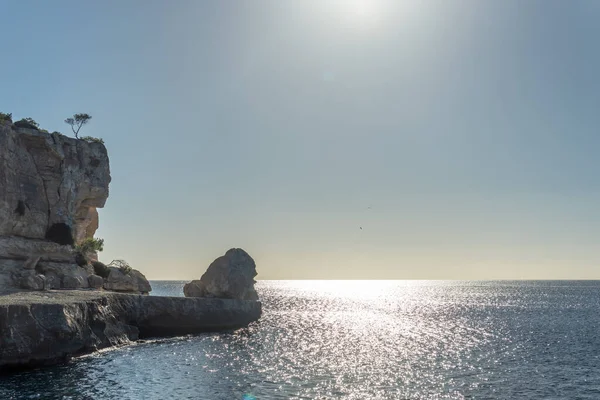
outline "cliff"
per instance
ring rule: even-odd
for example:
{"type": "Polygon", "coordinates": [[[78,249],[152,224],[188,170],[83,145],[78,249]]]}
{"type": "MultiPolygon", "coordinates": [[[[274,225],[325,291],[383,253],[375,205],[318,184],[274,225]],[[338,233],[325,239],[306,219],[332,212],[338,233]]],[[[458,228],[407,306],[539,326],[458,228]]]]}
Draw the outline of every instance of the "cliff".
{"type": "MultiPolygon", "coordinates": [[[[167,336],[243,327],[261,316],[261,302],[235,299],[155,297],[105,291],[148,293],[151,289],[144,275],[123,263],[105,265],[98,262],[90,263],[86,256],[75,251],[74,246],[93,236],[98,226],[97,207],[103,207],[107,199],[110,180],[109,159],[104,145],[37,130],[17,128],[8,121],[0,121],[0,370],[57,363],[70,357],[110,346],[124,344],[148,336],[167,336]],[[93,289],[89,290],[55,290],[51,289],[93,289]]],[[[226,280],[218,283],[225,287],[239,287],[236,267],[231,273],[217,276],[226,280]]]]}
{"type": "Polygon", "coordinates": [[[104,206],[108,196],[108,187],[111,179],[107,151],[102,143],[90,143],[55,133],[51,134],[34,129],[17,128],[8,121],[0,121],[0,287],[49,288],[88,288],[88,276],[94,273],[92,268],[80,268],[76,263],[72,245],[93,236],[98,226],[98,208],[104,206]]]}
{"type": "Polygon", "coordinates": [[[49,239],[64,245],[80,241],[86,237],[92,237],[98,226],[97,207],[103,207],[108,197],[108,186],[110,182],[109,160],[105,146],[100,143],[92,143],[67,137],[58,133],[50,134],[38,130],[14,128],[11,124],[3,123],[0,127],[0,205],[0,236],[16,236],[35,239],[49,239]]]}
{"type": "Polygon", "coordinates": [[[245,326],[261,316],[261,303],[256,301],[171,297],[164,297],[77,290],[73,291],[20,292],[0,293],[0,371],[12,370],[16,367],[28,367],[53,364],[65,361],[72,357],[112,346],[127,344],[139,338],[188,334],[209,331],[236,329],[245,326]]]}

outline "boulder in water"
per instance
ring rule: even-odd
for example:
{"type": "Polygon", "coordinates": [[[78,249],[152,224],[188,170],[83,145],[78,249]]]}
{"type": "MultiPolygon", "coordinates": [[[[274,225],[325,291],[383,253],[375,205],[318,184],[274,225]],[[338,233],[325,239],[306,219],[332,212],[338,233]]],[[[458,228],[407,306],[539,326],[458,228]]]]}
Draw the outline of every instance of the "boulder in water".
{"type": "Polygon", "coordinates": [[[242,249],[234,248],[229,250],[222,256],[213,261],[199,280],[194,280],[184,286],[184,295],[187,297],[210,297],[234,299],[249,300],[258,300],[258,296],[254,287],[255,282],[254,278],[257,274],[256,269],[256,265],[251,256],[242,249]]]}

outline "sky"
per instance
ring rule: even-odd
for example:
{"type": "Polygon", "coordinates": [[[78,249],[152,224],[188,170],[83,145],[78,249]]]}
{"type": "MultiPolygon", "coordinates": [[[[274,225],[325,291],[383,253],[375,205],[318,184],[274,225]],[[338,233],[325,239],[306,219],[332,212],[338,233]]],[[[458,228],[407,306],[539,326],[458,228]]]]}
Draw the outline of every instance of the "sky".
{"type": "Polygon", "coordinates": [[[70,133],[64,118],[81,111],[94,117],[80,133],[103,138],[110,154],[112,181],[97,235],[106,241],[100,260],[124,259],[151,279],[198,279],[213,259],[232,247],[242,247],[255,259],[260,279],[600,279],[600,158],[600,46],[600,2],[549,0],[448,0],[274,0],[270,1],[130,0],[80,1],[0,0],[2,45],[0,111],[13,113],[14,118],[32,117],[46,130],[70,133]]]}

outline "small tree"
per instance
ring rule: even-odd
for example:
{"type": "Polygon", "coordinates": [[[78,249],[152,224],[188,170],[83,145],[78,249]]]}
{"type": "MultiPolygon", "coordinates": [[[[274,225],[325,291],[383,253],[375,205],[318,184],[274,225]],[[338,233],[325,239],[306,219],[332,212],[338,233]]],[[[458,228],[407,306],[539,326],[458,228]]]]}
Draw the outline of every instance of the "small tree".
{"type": "Polygon", "coordinates": [[[80,243],[75,246],[75,259],[77,264],[82,267],[89,263],[92,255],[98,252],[103,251],[104,239],[86,238],[80,243]]]}
{"type": "Polygon", "coordinates": [[[84,254],[86,254],[103,251],[104,240],[99,238],[85,238],[81,243],[76,246],[76,250],[84,254]]]}
{"type": "Polygon", "coordinates": [[[91,119],[92,118],[89,114],[81,113],[79,114],[74,114],[74,116],[70,118],[65,119],[65,123],[66,123],[71,126],[72,130],[73,131],[76,138],[80,138],[78,136],[79,131],[83,125],[87,124],[91,119]]]}

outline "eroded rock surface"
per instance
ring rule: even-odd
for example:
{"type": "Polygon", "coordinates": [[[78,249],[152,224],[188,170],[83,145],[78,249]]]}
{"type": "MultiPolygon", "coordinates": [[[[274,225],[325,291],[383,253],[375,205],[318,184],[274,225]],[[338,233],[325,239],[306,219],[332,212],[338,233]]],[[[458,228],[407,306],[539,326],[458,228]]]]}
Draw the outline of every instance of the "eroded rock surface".
{"type": "Polygon", "coordinates": [[[58,242],[80,242],[83,238],[92,236],[98,224],[96,208],[104,206],[108,196],[108,187],[111,179],[110,175],[108,154],[104,145],[99,143],[91,143],[57,134],[50,134],[30,129],[14,129],[9,123],[0,123],[0,205],[0,236],[16,236],[38,239],[54,239],[58,242]]]}
{"type": "Polygon", "coordinates": [[[247,300],[258,300],[258,296],[254,287],[255,282],[254,278],[257,274],[256,269],[256,265],[251,256],[242,249],[234,248],[227,251],[225,255],[218,258],[211,263],[207,270],[199,280],[194,280],[184,286],[184,293],[186,297],[210,297],[234,299],[247,300]]]}
{"type": "Polygon", "coordinates": [[[94,289],[98,289],[102,288],[104,283],[104,279],[100,276],[93,274],[88,277],[88,281],[89,287],[94,289]]]}
{"type": "Polygon", "coordinates": [[[161,297],[91,291],[50,291],[46,292],[28,292],[0,293],[0,370],[10,370],[16,366],[32,366],[58,363],[77,355],[116,345],[127,344],[142,337],[171,336],[209,331],[239,328],[259,319],[261,312],[261,302],[219,299],[161,297]]]}
{"type": "Polygon", "coordinates": [[[137,270],[132,269],[126,272],[119,268],[113,267],[108,267],[110,272],[103,285],[104,289],[119,292],[133,292],[146,294],[151,291],[151,287],[145,276],[137,270]]]}
{"type": "Polygon", "coordinates": [[[76,265],[72,245],[93,236],[98,226],[97,207],[103,207],[108,197],[108,188],[111,179],[107,151],[103,144],[74,139],[57,133],[51,134],[33,129],[18,129],[5,120],[0,125],[0,287],[18,287],[30,289],[38,288],[42,285],[36,275],[45,275],[45,287],[50,288],[88,288],[89,271],[76,265]]]}

